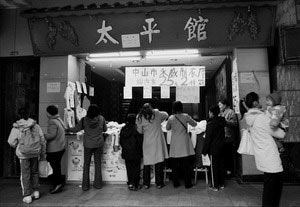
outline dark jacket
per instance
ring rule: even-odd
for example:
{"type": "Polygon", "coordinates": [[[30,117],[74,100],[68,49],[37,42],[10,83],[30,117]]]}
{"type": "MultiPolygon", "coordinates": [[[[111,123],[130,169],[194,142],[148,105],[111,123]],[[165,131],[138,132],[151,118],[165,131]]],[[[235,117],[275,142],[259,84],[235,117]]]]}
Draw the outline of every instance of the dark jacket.
{"type": "Polygon", "coordinates": [[[217,154],[221,153],[225,142],[225,132],[224,128],[226,124],[224,117],[215,117],[208,121],[206,128],[205,142],[203,147],[202,154],[219,155],[217,154]]]}
{"type": "Polygon", "coordinates": [[[120,144],[122,148],[122,158],[126,160],[133,160],[140,159],[142,156],[142,149],[143,139],[143,135],[138,133],[136,129],[136,125],[135,124],[133,125],[126,124],[121,130],[120,135],[120,144]]]}
{"type": "Polygon", "coordinates": [[[102,147],[104,143],[104,139],[103,132],[107,132],[107,127],[105,119],[103,116],[99,115],[100,116],[95,117],[92,119],[86,116],[87,117],[82,118],[76,126],[72,128],[68,129],[68,131],[75,132],[77,132],[83,129],[84,129],[84,138],[83,143],[84,147],[89,148],[95,148],[102,147]]]}

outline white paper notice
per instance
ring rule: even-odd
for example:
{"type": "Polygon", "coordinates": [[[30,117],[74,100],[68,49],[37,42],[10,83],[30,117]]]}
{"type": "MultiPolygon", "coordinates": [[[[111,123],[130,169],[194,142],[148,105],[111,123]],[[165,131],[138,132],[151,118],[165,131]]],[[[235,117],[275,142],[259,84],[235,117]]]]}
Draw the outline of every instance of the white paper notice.
{"type": "Polygon", "coordinates": [[[126,35],[121,35],[122,43],[122,47],[125,48],[129,48],[140,47],[140,39],[139,34],[128,34],[126,35]]]}
{"type": "Polygon", "coordinates": [[[123,90],[123,98],[126,99],[132,99],[132,87],[124,87],[123,90]]]}
{"type": "Polygon", "coordinates": [[[183,103],[200,103],[200,87],[196,87],[180,86],[181,87],[176,87],[176,101],[181,101],[183,103]]]}
{"type": "Polygon", "coordinates": [[[80,93],[82,93],[82,90],[81,85],[79,81],[76,81],[77,92],[80,93]]]}
{"type": "Polygon", "coordinates": [[[89,90],[89,96],[94,96],[94,87],[91,87],[90,85],[89,90]]]}
{"type": "Polygon", "coordinates": [[[61,86],[60,82],[51,82],[47,83],[47,93],[59,93],[60,91],[60,84],[61,86]]]}
{"type": "Polygon", "coordinates": [[[150,86],[144,86],[143,89],[143,98],[146,99],[151,99],[152,97],[152,87],[150,86]]]}
{"type": "Polygon", "coordinates": [[[254,78],[254,74],[251,72],[244,72],[239,74],[240,76],[240,83],[253,83],[255,82],[254,78]]]}
{"type": "Polygon", "coordinates": [[[161,86],[161,98],[164,99],[169,99],[170,97],[170,87],[168,86],[161,86]]]}
{"type": "Polygon", "coordinates": [[[81,83],[82,85],[82,87],[84,94],[87,94],[87,88],[85,83],[81,83]]]}

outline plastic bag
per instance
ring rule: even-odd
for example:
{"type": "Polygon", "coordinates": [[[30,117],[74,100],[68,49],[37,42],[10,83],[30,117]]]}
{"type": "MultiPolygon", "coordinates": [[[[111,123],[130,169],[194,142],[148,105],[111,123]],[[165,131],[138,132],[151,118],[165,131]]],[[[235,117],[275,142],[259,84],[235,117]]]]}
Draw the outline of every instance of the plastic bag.
{"type": "Polygon", "coordinates": [[[202,154],[202,160],[203,166],[210,166],[211,164],[209,156],[207,154],[205,155],[202,154]]]}
{"type": "Polygon", "coordinates": [[[39,161],[39,177],[41,177],[45,178],[52,174],[53,174],[53,170],[49,162],[42,160],[44,161],[39,161]]]}
{"type": "Polygon", "coordinates": [[[253,145],[250,132],[250,129],[243,129],[240,143],[239,147],[237,151],[238,153],[243,154],[250,155],[254,155],[253,145]]]}

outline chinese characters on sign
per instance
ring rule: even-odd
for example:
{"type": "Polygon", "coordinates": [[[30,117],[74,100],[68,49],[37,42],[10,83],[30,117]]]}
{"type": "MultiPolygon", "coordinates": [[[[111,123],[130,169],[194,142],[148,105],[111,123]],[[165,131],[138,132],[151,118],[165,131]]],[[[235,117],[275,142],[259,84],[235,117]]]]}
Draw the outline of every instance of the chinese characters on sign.
{"type": "Polygon", "coordinates": [[[202,17],[200,15],[198,20],[194,18],[190,17],[185,26],[184,30],[187,30],[188,32],[188,38],[187,40],[189,41],[195,38],[197,39],[197,41],[205,40],[207,39],[206,30],[205,32],[206,23],[210,21],[207,19],[205,19],[202,17]]]}
{"type": "Polygon", "coordinates": [[[97,46],[100,42],[102,42],[107,43],[107,39],[109,40],[114,44],[118,44],[120,43],[116,40],[111,36],[110,36],[108,32],[112,30],[112,27],[110,26],[106,27],[105,24],[105,20],[102,21],[102,25],[101,29],[98,29],[97,32],[98,33],[100,34],[100,38],[99,39],[96,43],[97,46]]]}
{"type": "MultiPolygon", "coordinates": [[[[148,26],[143,25],[143,31],[138,34],[132,34],[129,36],[121,35],[122,38],[123,48],[134,47],[140,47],[139,39],[138,35],[144,36],[145,35],[149,36],[148,37],[148,41],[151,45],[153,38],[153,34],[159,34],[161,30],[157,29],[156,30],[157,24],[158,23],[152,23],[156,20],[153,18],[147,18],[149,19],[144,19],[148,26]]],[[[199,19],[194,18],[190,17],[187,22],[183,30],[187,30],[188,34],[188,38],[187,40],[189,41],[193,39],[197,39],[197,41],[206,40],[207,38],[206,30],[206,25],[209,21],[209,20],[202,17],[203,16],[198,16],[199,19]]],[[[114,44],[119,44],[119,42],[108,33],[112,30],[112,26],[106,26],[105,24],[105,20],[103,20],[102,25],[100,29],[97,29],[97,33],[101,34],[96,44],[97,45],[104,41],[105,45],[108,41],[108,40],[114,44]]]]}
{"type": "Polygon", "coordinates": [[[167,66],[169,67],[126,67],[125,72],[125,85],[133,87],[148,86],[205,86],[205,66],[177,66],[173,67],[167,66]]]}
{"type": "Polygon", "coordinates": [[[160,30],[155,30],[155,28],[157,25],[158,24],[154,24],[152,28],[152,22],[154,22],[154,18],[148,18],[150,19],[145,19],[146,23],[148,24],[148,28],[147,29],[144,25],[143,27],[144,31],[139,33],[142,35],[148,35],[149,41],[150,44],[152,41],[152,34],[159,33],[160,33],[160,30]]]}

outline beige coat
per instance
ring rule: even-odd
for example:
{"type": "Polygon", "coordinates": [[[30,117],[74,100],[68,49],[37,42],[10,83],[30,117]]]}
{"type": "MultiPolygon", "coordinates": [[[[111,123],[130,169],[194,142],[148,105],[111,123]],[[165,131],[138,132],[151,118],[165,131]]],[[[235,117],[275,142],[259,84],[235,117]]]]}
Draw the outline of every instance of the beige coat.
{"type": "Polygon", "coordinates": [[[165,137],[162,130],[161,125],[161,124],[164,120],[168,118],[168,116],[167,112],[160,111],[156,109],[154,109],[155,116],[154,120],[150,122],[143,117],[141,121],[137,119],[137,129],[139,133],[143,134],[144,137],[143,142],[143,153],[144,165],[152,165],[164,161],[164,159],[168,158],[168,154],[167,149],[165,137]]]}
{"type": "Polygon", "coordinates": [[[172,130],[170,149],[170,157],[172,157],[176,158],[189,156],[195,154],[191,139],[186,129],[188,126],[188,122],[193,127],[197,125],[197,122],[191,118],[188,114],[182,113],[180,114],[172,115],[169,118],[166,127],[167,130],[172,130]],[[176,116],[185,126],[186,128],[182,127],[184,126],[176,119],[176,116]]]}

